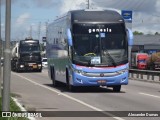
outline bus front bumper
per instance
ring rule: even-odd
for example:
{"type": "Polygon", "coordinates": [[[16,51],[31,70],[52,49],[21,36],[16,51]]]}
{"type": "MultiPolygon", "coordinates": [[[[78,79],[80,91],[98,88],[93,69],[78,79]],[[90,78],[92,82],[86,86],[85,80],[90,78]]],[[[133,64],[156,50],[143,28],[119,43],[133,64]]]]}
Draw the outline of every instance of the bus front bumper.
{"type": "Polygon", "coordinates": [[[119,75],[108,77],[92,77],[84,76],[80,74],[75,73],[74,72],[72,76],[75,76],[70,78],[72,79],[71,82],[72,80],[71,84],[74,86],[107,86],[122,85],[127,85],[128,83],[128,71],[124,73],[119,75]]]}

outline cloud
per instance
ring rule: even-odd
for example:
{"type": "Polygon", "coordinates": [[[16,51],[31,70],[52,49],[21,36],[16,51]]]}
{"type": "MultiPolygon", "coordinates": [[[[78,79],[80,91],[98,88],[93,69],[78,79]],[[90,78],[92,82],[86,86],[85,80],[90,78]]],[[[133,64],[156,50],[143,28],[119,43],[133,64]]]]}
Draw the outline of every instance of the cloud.
{"type": "MultiPolygon", "coordinates": [[[[139,30],[145,32],[146,34],[149,33],[157,31],[159,32],[160,26],[158,23],[160,22],[160,6],[160,0],[122,0],[90,0],[90,9],[101,9],[99,8],[106,9],[114,9],[120,13],[121,13],[121,10],[132,10],[133,12],[133,21],[132,26],[133,30],[139,30]]],[[[85,0],[64,0],[60,8],[60,12],[61,14],[66,12],[70,10],[81,9],[85,9],[87,6],[87,1],[85,0]]]]}
{"type": "Polygon", "coordinates": [[[84,0],[64,0],[62,4],[60,9],[60,13],[62,14],[70,10],[83,9],[87,8],[86,7],[86,1],[84,0]]]}
{"type": "MultiPolygon", "coordinates": [[[[61,1],[59,0],[34,0],[36,6],[38,7],[45,8],[52,8],[60,5],[61,3],[61,1]]],[[[32,1],[33,1],[33,0],[32,0],[32,1]]]]}
{"type": "Polygon", "coordinates": [[[12,28],[11,32],[12,32],[11,34],[11,38],[18,39],[16,40],[21,39],[23,38],[24,39],[27,35],[28,34],[29,34],[27,30],[28,26],[28,21],[31,17],[32,16],[28,13],[24,13],[20,15],[19,16],[15,21],[16,22],[12,21],[12,25],[11,30],[12,28]],[[13,24],[14,23],[16,24],[13,24]]]}
{"type": "MultiPolygon", "coordinates": [[[[160,23],[160,0],[90,0],[90,7],[91,9],[98,8],[105,8],[103,9],[110,8],[115,9],[119,11],[124,10],[132,10],[133,12],[133,22],[132,26],[133,30],[136,30],[144,32],[147,34],[148,33],[157,31],[160,32],[160,25],[157,23],[160,23]]],[[[27,1],[21,0],[11,0],[14,6],[15,4],[19,6],[19,8],[30,8],[30,10],[34,9],[35,10],[50,9],[48,10],[52,11],[47,14],[53,15],[53,17],[64,13],[70,10],[83,9],[87,8],[86,2],[87,4],[87,0],[25,0],[27,1]]],[[[31,16],[29,13],[25,13],[21,15],[16,19],[16,24],[13,24],[13,32],[19,36],[24,36],[29,35],[30,28],[31,24],[31,16]],[[29,19],[29,24],[28,22],[29,19]]],[[[34,32],[35,31],[37,31],[38,27],[38,23],[35,22],[35,25],[33,25],[33,35],[34,33],[37,37],[37,32],[34,32]]],[[[41,30],[44,34],[45,31],[45,25],[41,26],[41,30]]],[[[6,0],[2,0],[2,4],[4,5],[6,0]]]]}
{"type": "Polygon", "coordinates": [[[16,3],[20,5],[18,6],[25,8],[23,7],[27,8],[34,7],[32,6],[39,8],[46,8],[44,9],[53,8],[59,6],[61,4],[61,0],[24,0],[26,1],[22,0],[10,0],[14,2],[11,3],[16,3]]]}
{"type": "MultiPolygon", "coordinates": [[[[1,4],[0,5],[5,5],[6,1],[7,0],[1,0],[1,4]]],[[[11,0],[12,5],[13,4],[17,2],[19,0],[11,0]]]]}
{"type": "Polygon", "coordinates": [[[158,0],[157,0],[156,5],[156,9],[159,13],[160,11],[160,1],[158,0]]]}
{"type": "Polygon", "coordinates": [[[102,1],[96,0],[91,0],[93,1],[92,6],[94,6],[94,8],[101,8],[99,7],[106,8],[113,8],[121,10],[132,10],[133,12],[133,21],[132,25],[133,31],[136,30],[141,31],[147,34],[150,33],[155,33],[157,30],[159,33],[160,25],[158,24],[160,21],[160,6],[160,1],[158,0],[150,1],[152,0],[113,0],[100,0],[102,1]]]}
{"type": "Polygon", "coordinates": [[[160,20],[158,16],[157,18],[156,16],[145,13],[141,14],[143,13],[135,13],[133,17],[134,19],[132,25],[134,27],[132,27],[134,31],[137,30],[135,31],[140,31],[146,34],[151,33],[159,32],[159,28],[160,28],[159,24],[160,20]]]}
{"type": "Polygon", "coordinates": [[[155,6],[158,0],[150,1],[152,0],[113,0],[115,1],[111,0],[100,0],[102,1],[97,0],[93,0],[93,4],[96,6],[99,6],[109,8],[113,8],[123,10],[132,10],[136,12],[147,12],[145,13],[155,11],[155,6]]]}
{"type": "Polygon", "coordinates": [[[17,18],[16,23],[18,25],[22,25],[23,24],[31,17],[29,13],[25,13],[21,15],[17,18]]]}

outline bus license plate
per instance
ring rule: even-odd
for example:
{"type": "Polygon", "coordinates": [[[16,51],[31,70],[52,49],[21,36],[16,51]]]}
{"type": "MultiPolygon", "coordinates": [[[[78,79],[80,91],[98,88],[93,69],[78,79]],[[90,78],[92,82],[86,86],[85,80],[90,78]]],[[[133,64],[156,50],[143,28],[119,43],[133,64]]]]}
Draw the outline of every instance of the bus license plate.
{"type": "Polygon", "coordinates": [[[106,80],[98,80],[97,83],[102,84],[106,84],[106,80]]]}
{"type": "Polygon", "coordinates": [[[33,65],[33,68],[37,68],[37,65],[33,65]]]}

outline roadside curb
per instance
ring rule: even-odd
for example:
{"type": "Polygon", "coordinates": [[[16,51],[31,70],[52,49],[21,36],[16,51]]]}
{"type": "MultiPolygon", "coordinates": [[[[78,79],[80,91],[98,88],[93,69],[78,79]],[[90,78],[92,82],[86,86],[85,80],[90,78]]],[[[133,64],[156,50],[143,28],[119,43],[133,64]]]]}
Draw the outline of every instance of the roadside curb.
{"type": "MultiPolygon", "coordinates": [[[[11,97],[16,104],[21,110],[22,111],[28,112],[27,111],[21,104],[20,104],[16,98],[12,97],[11,97]]],[[[26,117],[30,120],[37,120],[33,117],[26,117]]]]}

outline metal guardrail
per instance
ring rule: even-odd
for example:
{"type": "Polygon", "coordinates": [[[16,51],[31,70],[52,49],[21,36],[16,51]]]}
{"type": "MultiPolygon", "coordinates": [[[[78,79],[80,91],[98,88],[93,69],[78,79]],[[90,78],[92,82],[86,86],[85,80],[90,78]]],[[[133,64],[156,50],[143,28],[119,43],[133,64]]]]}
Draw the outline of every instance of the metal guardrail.
{"type": "Polygon", "coordinates": [[[141,70],[133,69],[129,69],[129,77],[132,78],[138,79],[149,80],[160,82],[160,71],[156,71],[146,70],[141,70]]]}

